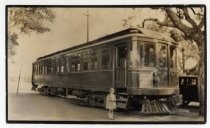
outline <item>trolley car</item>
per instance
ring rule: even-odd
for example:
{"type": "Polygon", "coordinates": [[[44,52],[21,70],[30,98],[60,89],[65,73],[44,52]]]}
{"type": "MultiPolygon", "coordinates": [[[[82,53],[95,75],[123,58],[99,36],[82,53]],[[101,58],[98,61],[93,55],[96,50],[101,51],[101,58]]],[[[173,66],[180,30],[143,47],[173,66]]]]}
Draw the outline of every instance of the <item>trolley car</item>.
{"type": "Polygon", "coordinates": [[[116,91],[117,101],[117,107],[126,109],[131,108],[141,108],[143,111],[148,112],[152,110],[152,107],[164,111],[161,107],[167,109],[163,104],[150,103],[154,101],[158,102],[162,99],[169,99],[175,95],[179,95],[179,89],[176,65],[177,61],[177,54],[176,52],[177,44],[173,39],[166,35],[154,31],[143,29],[129,28],[97,39],[86,43],[69,48],[38,58],[33,64],[32,83],[32,90],[39,90],[41,94],[50,95],[73,95],[87,100],[88,103],[93,106],[98,106],[105,107],[105,98],[110,88],[114,87],[116,91]]]}

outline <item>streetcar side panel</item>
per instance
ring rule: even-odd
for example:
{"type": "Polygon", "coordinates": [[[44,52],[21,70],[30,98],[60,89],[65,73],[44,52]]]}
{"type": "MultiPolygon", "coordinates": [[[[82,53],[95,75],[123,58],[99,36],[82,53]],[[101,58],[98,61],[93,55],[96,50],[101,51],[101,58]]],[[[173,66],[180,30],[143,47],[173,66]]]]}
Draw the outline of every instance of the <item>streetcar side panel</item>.
{"type": "Polygon", "coordinates": [[[35,75],[34,78],[34,84],[36,85],[40,85],[44,86],[44,85],[56,87],[66,88],[83,90],[98,91],[108,91],[109,89],[112,85],[112,71],[106,71],[102,72],[88,72],[76,73],[60,74],[42,75],[35,75]]]}
{"type": "MultiPolygon", "coordinates": [[[[123,42],[127,44],[131,42],[131,37],[114,41],[110,41],[103,45],[99,45],[81,50],[73,52],[69,51],[69,53],[65,53],[56,57],[52,57],[40,60],[34,63],[35,67],[32,77],[32,81],[33,85],[39,85],[39,87],[44,86],[49,86],[74,89],[94,91],[103,92],[108,92],[110,88],[115,86],[113,84],[115,80],[115,63],[116,63],[114,50],[115,45],[123,42]],[[97,58],[97,68],[88,70],[93,66],[90,61],[94,60],[93,56],[97,58]],[[75,60],[79,60],[79,63],[76,65],[74,64],[75,60]],[[75,54],[79,54],[80,54],[79,58],[75,58],[75,54]],[[92,53],[92,50],[96,50],[96,52],[92,53]],[[50,60],[52,64],[49,64],[48,60],[50,60]],[[88,54],[92,54],[89,57],[88,54]],[[91,63],[85,63],[89,61],[91,63]],[[64,67],[62,70],[62,66],[64,67]],[[86,50],[89,49],[89,51],[86,50]],[[79,68],[78,67],[79,64],[79,68]]],[[[126,88],[125,86],[122,87],[126,88]]]]}

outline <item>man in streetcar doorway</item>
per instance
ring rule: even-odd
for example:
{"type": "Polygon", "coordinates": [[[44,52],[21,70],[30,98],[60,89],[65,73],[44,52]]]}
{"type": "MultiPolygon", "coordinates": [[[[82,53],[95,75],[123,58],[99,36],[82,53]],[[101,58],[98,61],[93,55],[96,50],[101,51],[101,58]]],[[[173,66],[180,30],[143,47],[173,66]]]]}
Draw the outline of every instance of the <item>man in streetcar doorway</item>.
{"type": "Polygon", "coordinates": [[[114,93],[115,92],[114,88],[110,88],[110,91],[106,97],[106,109],[109,109],[109,118],[107,119],[112,120],[114,120],[113,114],[113,110],[116,109],[116,97],[114,93]]]}

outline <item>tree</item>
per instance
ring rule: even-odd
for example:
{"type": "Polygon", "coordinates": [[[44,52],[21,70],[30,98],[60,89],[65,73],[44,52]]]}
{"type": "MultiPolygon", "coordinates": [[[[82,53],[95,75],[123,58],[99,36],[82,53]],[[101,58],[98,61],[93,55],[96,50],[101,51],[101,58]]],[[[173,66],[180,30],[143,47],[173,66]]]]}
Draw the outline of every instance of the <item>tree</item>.
{"type": "Polygon", "coordinates": [[[181,7],[177,7],[171,8],[173,7],[150,8],[155,11],[159,10],[159,11],[165,15],[164,21],[160,21],[160,19],[151,17],[143,20],[141,27],[145,27],[148,22],[151,24],[151,22],[155,23],[157,25],[161,28],[163,27],[167,27],[171,34],[172,38],[175,38],[175,40],[181,40],[176,37],[181,37],[185,39],[191,40],[191,41],[196,43],[198,47],[199,51],[199,57],[200,59],[198,67],[198,87],[199,93],[198,91],[199,96],[200,106],[200,114],[202,115],[204,114],[205,106],[204,98],[205,88],[205,81],[206,77],[204,73],[205,69],[204,63],[205,53],[205,28],[204,24],[205,20],[205,12],[204,7],[189,7],[185,6],[181,7]]]}
{"type": "Polygon", "coordinates": [[[18,35],[21,34],[29,35],[33,32],[35,32],[38,34],[50,31],[50,28],[44,25],[48,22],[53,22],[55,15],[51,9],[47,8],[43,8],[39,7],[40,8],[34,7],[9,7],[8,10],[8,55],[9,57],[14,56],[16,52],[15,49],[19,44],[18,41],[18,35]]]}

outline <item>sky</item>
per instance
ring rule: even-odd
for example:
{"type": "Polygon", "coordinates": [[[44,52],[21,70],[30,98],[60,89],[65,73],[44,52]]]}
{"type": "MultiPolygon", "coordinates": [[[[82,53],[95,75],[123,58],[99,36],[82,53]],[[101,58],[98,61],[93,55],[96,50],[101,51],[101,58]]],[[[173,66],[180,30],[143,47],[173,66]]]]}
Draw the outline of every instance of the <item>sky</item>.
{"type": "MultiPolygon", "coordinates": [[[[66,48],[86,42],[87,38],[87,22],[85,14],[87,13],[87,8],[52,8],[52,10],[56,16],[53,23],[48,23],[46,24],[52,31],[41,34],[31,33],[33,34],[27,35],[19,34],[19,38],[18,41],[20,45],[16,49],[17,54],[9,60],[8,67],[9,75],[17,79],[20,71],[21,64],[22,62],[21,76],[30,78],[32,69],[32,64],[38,57],[46,55],[66,48]]],[[[162,16],[160,15],[157,16],[155,12],[147,8],[134,10],[130,8],[89,8],[89,40],[92,40],[124,29],[122,20],[130,16],[132,16],[138,13],[141,14],[145,14],[137,17],[130,21],[131,24],[136,24],[141,23],[143,19],[150,17],[155,17],[159,18],[162,16]]]]}
{"type": "MultiPolygon", "coordinates": [[[[16,55],[9,59],[8,64],[8,76],[14,78],[12,79],[17,79],[20,72],[20,68],[22,63],[21,76],[31,78],[32,72],[32,63],[35,62],[38,57],[44,56],[51,53],[61,50],[83,43],[87,43],[87,18],[86,16],[87,12],[87,8],[72,8],[51,8],[55,15],[55,19],[54,19],[53,23],[45,23],[51,30],[42,34],[32,33],[29,35],[19,34],[18,38],[19,46],[16,47],[16,55]]],[[[123,20],[131,16],[135,16],[127,23],[134,26],[138,24],[141,24],[144,19],[151,18],[156,18],[163,22],[165,14],[159,10],[153,10],[149,8],[102,8],[96,7],[98,8],[88,8],[89,12],[89,39],[90,41],[98,38],[121,30],[127,28],[123,26],[123,20]]]]}

